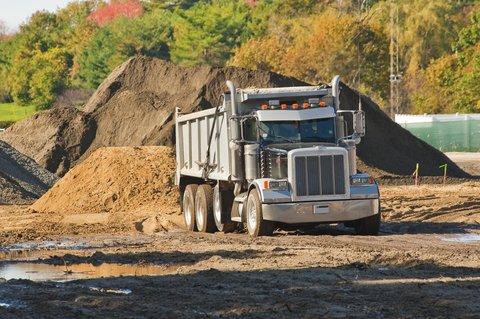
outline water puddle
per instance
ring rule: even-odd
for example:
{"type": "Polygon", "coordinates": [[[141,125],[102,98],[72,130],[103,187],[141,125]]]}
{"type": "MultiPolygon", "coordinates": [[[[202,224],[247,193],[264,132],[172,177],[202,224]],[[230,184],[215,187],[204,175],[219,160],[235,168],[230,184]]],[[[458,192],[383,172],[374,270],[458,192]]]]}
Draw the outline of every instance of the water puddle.
{"type": "Polygon", "coordinates": [[[442,237],[441,240],[449,242],[467,243],[471,243],[480,241],[480,234],[475,234],[469,233],[471,234],[456,234],[451,236],[445,237],[447,236],[442,237]]]}
{"type": "Polygon", "coordinates": [[[156,265],[120,264],[105,263],[100,265],[95,266],[88,263],[76,264],[65,266],[25,262],[7,262],[0,265],[0,278],[5,278],[6,280],[17,279],[26,279],[34,281],[49,281],[62,282],[83,279],[89,279],[107,277],[134,276],[151,276],[175,273],[181,265],[164,265],[160,266],[156,265]]]}

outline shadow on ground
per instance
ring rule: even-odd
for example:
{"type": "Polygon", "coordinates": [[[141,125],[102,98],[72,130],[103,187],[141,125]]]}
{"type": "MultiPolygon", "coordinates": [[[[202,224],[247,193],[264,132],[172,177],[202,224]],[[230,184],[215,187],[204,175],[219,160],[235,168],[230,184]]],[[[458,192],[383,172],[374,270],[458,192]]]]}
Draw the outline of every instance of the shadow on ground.
{"type": "Polygon", "coordinates": [[[11,306],[0,306],[0,318],[89,318],[93,317],[118,318],[318,318],[477,318],[480,311],[478,296],[480,292],[480,274],[477,268],[444,267],[434,264],[425,264],[411,268],[393,267],[378,269],[364,268],[353,264],[341,267],[323,267],[240,272],[211,269],[199,272],[151,277],[127,277],[76,281],[67,283],[35,283],[23,280],[12,280],[0,285],[0,302],[11,306]],[[130,289],[131,294],[119,294],[107,289],[130,289]],[[93,291],[90,287],[105,288],[93,291]]]}
{"type": "MultiPolygon", "coordinates": [[[[469,233],[473,231],[480,231],[480,225],[478,224],[457,223],[447,222],[432,222],[410,221],[383,221],[380,230],[380,236],[389,235],[416,234],[462,234],[469,233]]],[[[355,235],[355,231],[351,228],[346,227],[340,224],[341,225],[321,225],[314,227],[286,230],[276,233],[276,235],[309,235],[313,236],[318,235],[328,235],[332,236],[349,235],[355,235]]]]}

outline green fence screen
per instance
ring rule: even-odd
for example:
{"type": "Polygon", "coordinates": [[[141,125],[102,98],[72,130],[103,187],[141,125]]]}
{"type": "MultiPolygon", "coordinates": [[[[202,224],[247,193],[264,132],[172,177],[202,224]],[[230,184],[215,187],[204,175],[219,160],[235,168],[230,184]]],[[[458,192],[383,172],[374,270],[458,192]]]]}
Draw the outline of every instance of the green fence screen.
{"type": "Polygon", "coordinates": [[[397,123],[409,131],[414,135],[440,150],[443,152],[480,152],[480,115],[475,114],[473,115],[426,115],[422,116],[402,115],[397,115],[395,119],[397,123]]]}

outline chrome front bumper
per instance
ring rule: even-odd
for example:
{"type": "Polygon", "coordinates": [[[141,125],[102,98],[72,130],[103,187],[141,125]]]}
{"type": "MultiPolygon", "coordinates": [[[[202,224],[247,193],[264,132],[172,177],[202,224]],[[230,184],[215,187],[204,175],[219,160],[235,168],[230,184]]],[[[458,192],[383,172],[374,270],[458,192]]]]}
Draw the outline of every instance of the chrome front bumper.
{"type": "Polygon", "coordinates": [[[357,199],[334,201],[284,203],[266,204],[262,204],[263,219],[290,224],[324,222],[339,222],[355,220],[374,215],[380,212],[380,201],[378,197],[374,199],[357,199]]]}

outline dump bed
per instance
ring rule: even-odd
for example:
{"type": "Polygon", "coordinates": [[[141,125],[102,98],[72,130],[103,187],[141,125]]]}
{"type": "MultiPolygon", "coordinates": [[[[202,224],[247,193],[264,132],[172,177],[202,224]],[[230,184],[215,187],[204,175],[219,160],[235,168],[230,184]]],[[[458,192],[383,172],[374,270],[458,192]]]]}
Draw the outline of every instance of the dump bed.
{"type": "MultiPolygon", "coordinates": [[[[214,124],[215,108],[183,115],[177,113],[176,120],[176,143],[177,183],[181,175],[185,176],[202,177],[203,170],[201,164],[204,163],[207,157],[208,142],[214,124]]],[[[218,111],[210,148],[210,158],[209,162],[211,170],[207,178],[215,180],[229,180],[231,173],[229,154],[229,132],[228,125],[229,117],[223,106],[218,111]]]]}

